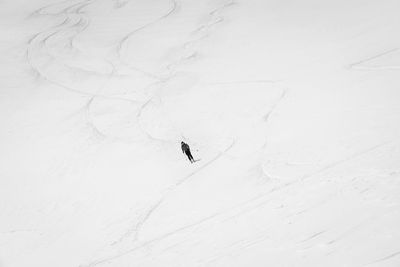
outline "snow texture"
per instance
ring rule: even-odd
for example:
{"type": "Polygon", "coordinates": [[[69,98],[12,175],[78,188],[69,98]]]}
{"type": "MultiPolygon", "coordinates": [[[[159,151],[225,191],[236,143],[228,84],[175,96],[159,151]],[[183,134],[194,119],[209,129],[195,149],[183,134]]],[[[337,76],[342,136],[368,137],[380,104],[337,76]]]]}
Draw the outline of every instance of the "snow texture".
{"type": "Polygon", "coordinates": [[[353,267],[400,266],[400,45],[399,0],[338,0],[332,1],[224,0],[2,0],[0,7],[0,267],[104,267],[182,267],[349,266],[353,267]],[[182,140],[188,143],[197,162],[191,165],[179,147],[182,140]]]}

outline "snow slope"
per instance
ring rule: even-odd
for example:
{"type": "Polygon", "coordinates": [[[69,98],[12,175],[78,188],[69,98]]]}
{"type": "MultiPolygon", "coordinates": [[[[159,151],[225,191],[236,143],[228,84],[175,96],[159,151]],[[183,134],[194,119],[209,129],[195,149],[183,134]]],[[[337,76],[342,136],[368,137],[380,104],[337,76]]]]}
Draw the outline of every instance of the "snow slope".
{"type": "Polygon", "coordinates": [[[55,0],[5,0],[0,2],[0,163],[0,266],[80,266],[181,267],[204,266],[244,267],[287,266],[400,266],[400,91],[400,72],[399,2],[394,0],[279,1],[275,0],[55,0]],[[180,150],[180,140],[188,142],[198,163],[190,164],[180,150]]]}

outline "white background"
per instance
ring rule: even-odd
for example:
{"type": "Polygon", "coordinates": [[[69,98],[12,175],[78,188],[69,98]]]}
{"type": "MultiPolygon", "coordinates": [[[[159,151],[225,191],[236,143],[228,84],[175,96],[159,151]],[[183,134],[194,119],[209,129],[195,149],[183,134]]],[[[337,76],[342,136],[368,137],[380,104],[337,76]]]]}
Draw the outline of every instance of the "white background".
{"type": "Polygon", "coordinates": [[[66,0],[2,0],[0,7],[0,266],[81,267],[97,266],[164,267],[220,266],[233,267],[298,266],[400,266],[400,39],[399,2],[395,0],[325,0],[236,0],[66,0]],[[180,149],[182,139],[188,143],[197,162],[191,165],[180,149]]]}

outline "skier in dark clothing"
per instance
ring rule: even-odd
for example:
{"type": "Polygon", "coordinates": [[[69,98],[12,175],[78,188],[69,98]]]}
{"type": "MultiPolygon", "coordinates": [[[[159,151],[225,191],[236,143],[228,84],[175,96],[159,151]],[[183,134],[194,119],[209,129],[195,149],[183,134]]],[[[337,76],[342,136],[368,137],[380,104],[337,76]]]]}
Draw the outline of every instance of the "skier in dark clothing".
{"type": "Polygon", "coordinates": [[[191,153],[189,145],[185,143],[182,140],[181,145],[181,146],[183,153],[185,153],[188,157],[188,158],[192,164],[195,160],[194,161],[193,157],[191,153]]]}

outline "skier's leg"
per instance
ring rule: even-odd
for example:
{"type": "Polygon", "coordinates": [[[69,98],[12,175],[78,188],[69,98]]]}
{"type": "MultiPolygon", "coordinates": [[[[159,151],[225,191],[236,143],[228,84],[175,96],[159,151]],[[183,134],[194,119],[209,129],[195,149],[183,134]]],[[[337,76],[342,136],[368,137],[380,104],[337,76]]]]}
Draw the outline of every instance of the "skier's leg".
{"type": "Polygon", "coordinates": [[[190,161],[193,162],[194,162],[194,159],[190,151],[189,150],[190,161]]]}
{"type": "Polygon", "coordinates": [[[185,153],[190,161],[191,161],[191,157],[189,156],[191,156],[190,153],[191,152],[186,151],[185,153]]]}

